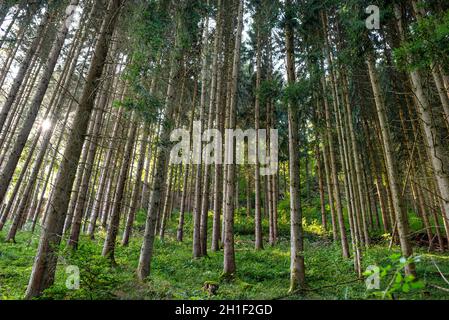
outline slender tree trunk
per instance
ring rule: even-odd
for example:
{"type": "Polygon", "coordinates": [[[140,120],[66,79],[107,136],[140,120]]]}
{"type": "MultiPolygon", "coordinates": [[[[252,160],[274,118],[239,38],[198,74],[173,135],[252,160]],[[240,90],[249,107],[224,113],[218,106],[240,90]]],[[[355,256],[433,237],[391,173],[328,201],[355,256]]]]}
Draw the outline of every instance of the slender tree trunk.
{"type": "Polygon", "coordinates": [[[325,143],[323,145],[323,158],[325,173],[327,189],[329,205],[330,207],[331,219],[333,239],[335,243],[336,242],[338,241],[338,234],[336,217],[335,212],[335,205],[333,193],[334,187],[332,183],[332,177],[329,166],[328,153],[328,148],[326,144],[326,139],[324,138],[325,143]]]}
{"type": "Polygon", "coordinates": [[[165,232],[168,219],[169,221],[170,211],[170,202],[172,197],[173,191],[174,178],[176,174],[176,170],[175,166],[171,165],[170,166],[170,172],[167,187],[164,203],[163,207],[162,208],[162,214],[159,231],[159,236],[161,240],[163,240],[165,236],[165,232]]]}
{"type": "MultiPolygon", "coordinates": [[[[190,168],[194,166],[187,164],[184,172],[183,185],[183,189],[181,199],[181,206],[180,210],[179,221],[177,231],[177,241],[182,242],[184,237],[184,230],[185,214],[188,210],[188,206],[189,202],[187,199],[187,194],[189,194],[189,176],[191,172],[190,168]]],[[[195,108],[197,97],[197,82],[195,78],[194,84],[194,88],[192,102],[192,108],[191,115],[190,119],[189,132],[193,133],[193,123],[195,116],[195,108]]],[[[191,146],[191,143],[188,144],[191,146]]]]}
{"type": "Polygon", "coordinates": [[[346,228],[344,224],[343,213],[340,188],[338,177],[337,166],[337,160],[335,154],[334,144],[331,127],[331,117],[327,99],[326,96],[326,86],[325,81],[326,80],[322,79],[322,84],[324,95],[324,105],[327,131],[327,135],[326,144],[328,145],[329,155],[329,162],[331,178],[331,184],[333,187],[333,192],[332,196],[335,202],[336,216],[338,224],[340,236],[340,240],[342,248],[342,254],[344,258],[349,258],[349,247],[346,234],[346,228]]]}
{"type": "Polygon", "coordinates": [[[0,174],[0,181],[3,181],[0,185],[0,202],[4,199],[8,185],[11,180],[16,167],[23,149],[28,138],[36,118],[43,99],[46,92],[63,45],[68,33],[68,24],[64,22],[71,18],[75,11],[75,8],[78,4],[78,0],[71,0],[69,8],[66,12],[63,23],[59,30],[55,41],[52,47],[44,69],[44,72],[35,93],[28,112],[25,118],[23,126],[14,144],[11,155],[0,174]]]}
{"type": "Polygon", "coordinates": [[[142,188],[142,179],[141,181],[144,165],[144,161],[146,157],[147,143],[149,135],[149,127],[144,128],[144,132],[141,143],[140,148],[139,160],[137,165],[136,180],[131,198],[130,211],[126,223],[122,239],[122,246],[128,246],[130,237],[132,232],[132,228],[138,208],[138,201],[140,197],[140,192],[142,188]]]}
{"type": "Polygon", "coordinates": [[[123,158],[123,163],[122,163],[118,179],[115,194],[115,199],[110,216],[110,222],[108,226],[106,237],[103,248],[102,255],[114,261],[115,244],[119,229],[120,216],[124,206],[125,185],[128,179],[128,173],[137,130],[136,112],[131,117],[131,125],[129,130],[125,148],[123,158]]]}
{"type": "MultiPolygon", "coordinates": [[[[223,274],[228,277],[232,277],[235,275],[236,269],[234,241],[234,208],[235,174],[235,164],[230,164],[227,160],[226,169],[226,188],[224,218],[224,261],[223,274]]],[[[239,71],[240,71],[240,54],[243,25],[244,0],[239,0],[237,24],[237,29],[235,37],[235,41],[234,54],[232,68],[232,76],[230,80],[229,122],[228,127],[230,129],[234,129],[236,124],[237,92],[239,71]]],[[[225,156],[228,160],[232,158],[234,160],[230,151],[233,151],[234,140],[233,138],[226,141],[225,150],[225,156]]]]}
{"type": "MultiPolygon", "coordinates": [[[[421,121],[423,133],[428,150],[428,155],[430,158],[436,181],[446,215],[449,215],[449,179],[448,175],[445,171],[445,165],[449,161],[441,147],[442,145],[439,138],[434,121],[431,114],[431,106],[423,88],[421,76],[418,70],[413,70],[409,72],[412,86],[412,90],[416,98],[418,115],[421,121]]],[[[398,4],[395,4],[394,9],[400,35],[402,41],[405,41],[405,32],[402,23],[401,9],[398,4]]],[[[416,7],[416,1],[412,2],[416,7]]]]}
{"type": "MultiPolygon", "coordinates": [[[[201,140],[199,142],[193,141],[193,158],[196,159],[195,172],[195,188],[193,220],[193,258],[198,258],[202,256],[201,243],[201,201],[202,189],[207,188],[207,186],[203,185],[202,173],[203,169],[202,149],[202,143],[201,140]]],[[[201,80],[200,112],[197,129],[198,130],[197,134],[202,135],[205,115],[207,89],[208,83],[207,74],[208,64],[208,40],[209,34],[208,30],[209,26],[209,19],[207,16],[203,28],[202,55],[201,80]]]]}
{"type": "Polygon", "coordinates": [[[174,51],[177,55],[173,54],[171,58],[170,69],[165,105],[165,115],[162,126],[161,133],[159,137],[159,144],[155,161],[154,176],[148,208],[148,213],[145,227],[144,238],[140,253],[139,263],[137,270],[137,276],[142,281],[149,276],[153,251],[153,246],[155,235],[157,215],[162,205],[162,187],[165,182],[167,175],[167,165],[170,153],[170,146],[167,142],[169,138],[173,124],[172,116],[174,116],[175,108],[174,101],[175,89],[174,84],[177,73],[182,57],[178,52],[178,45],[176,42],[174,51]]]}
{"type": "Polygon", "coordinates": [[[4,103],[0,113],[0,128],[3,128],[3,126],[14,102],[16,99],[21,86],[29,68],[34,55],[38,52],[38,48],[39,48],[44,38],[43,33],[46,27],[49,22],[50,17],[50,13],[48,10],[44,15],[40,24],[37,30],[35,39],[33,41],[20,65],[19,69],[7,96],[5,103],[4,103]]]}
{"type": "MultiPolygon", "coordinates": [[[[33,168],[31,173],[29,182],[26,186],[22,198],[19,202],[14,219],[8,234],[5,241],[15,241],[15,236],[17,231],[19,227],[20,222],[25,214],[25,208],[30,196],[31,190],[33,186],[36,181],[39,171],[48,147],[53,130],[50,130],[46,132],[45,131],[40,151],[35,160],[35,164],[33,168]]],[[[35,140],[39,140],[39,133],[35,140]]],[[[32,155],[32,152],[29,153],[32,155]]],[[[25,171],[27,170],[21,169],[25,171]]]]}
{"type": "Polygon", "coordinates": [[[26,293],[26,298],[29,299],[40,295],[42,291],[53,284],[56,269],[57,259],[57,248],[60,243],[65,216],[69,201],[70,193],[75,176],[77,163],[78,163],[87,128],[88,121],[93,108],[98,86],[106,60],[109,47],[109,42],[113,32],[117,18],[121,2],[120,0],[111,0],[108,7],[97,42],[81,99],[74,119],[72,131],[68,139],[63,159],[60,166],[54,189],[55,190],[47,216],[46,224],[41,236],[31,275],[26,293]]]}
{"type": "Polygon", "coordinates": [[[20,173],[19,177],[12,191],[10,199],[0,220],[0,231],[2,230],[11,211],[14,203],[14,201],[17,197],[19,193],[19,190],[21,186],[29,165],[33,157],[34,150],[36,149],[39,139],[39,135],[36,135],[34,142],[29,151],[29,153],[26,159],[21,172],[20,173]]]}
{"type": "Polygon", "coordinates": [[[92,213],[90,217],[88,229],[87,233],[92,240],[95,232],[97,218],[101,210],[102,200],[106,192],[108,177],[111,173],[109,171],[112,162],[112,158],[114,150],[115,139],[119,136],[120,121],[123,113],[123,109],[120,109],[117,114],[117,118],[115,122],[111,139],[106,154],[104,162],[104,166],[100,177],[98,189],[94,203],[92,213]]]}
{"type": "MultiPolygon", "coordinates": [[[[303,238],[302,219],[302,211],[300,197],[300,168],[298,132],[297,113],[294,106],[290,100],[288,103],[288,125],[289,157],[290,202],[290,261],[290,286],[289,291],[294,292],[299,288],[303,288],[305,284],[305,272],[303,238]]],[[[288,83],[290,86],[296,82],[296,78],[294,56],[294,41],[292,13],[293,8],[291,0],[286,0],[286,13],[287,17],[285,27],[286,63],[288,83]]]]}
{"type": "Polygon", "coordinates": [[[322,220],[322,225],[325,230],[327,229],[327,217],[325,205],[325,198],[324,185],[323,178],[322,161],[322,157],[317,144],[316,149],[316,169],[318,176],[319,191],[320,197],[320,201],[321,207],[320,205],[322,220]]]}
{"type": "Polygon", "coordinates": [[[260,118],[260,94],[258,93],[260,89],[262,72],[261,41],[260,30],[257,33],[257,42],[256,65],[257,70],[256,77],[256,90],[255,111],[254,115],[255,119],[256,141],[255,140],[256,148],[256,155],[254,176],[255,186],[255,249],[259,250],[263,249],[262,221],[261,206],[261,185],[260,170],[259,147],[259,140],[260,118]]]}
{"type": "MultiPolygon", "coordinates": [[[[97,153],[97,149],[102,120],[107,101],[106,93],[104,93],[99,102],[99,108],[93,116],[93,124],[90,139],[85,141],[85,147],[87,150],[87,155],[82,176],[80,187],[77,197],[73,218],[73,220],[70,237],[67,244],[74,249],[76,249],[78,244],[82,220],[86,207],[87,196],[89,189],[89,182],[91,179],[95,157],[97,153]]],[[[104,88],[110,88],[107,84],[104,88]]],[[[68,232],[68,228],[64,230],[68,232]]]]}
{"type": "MultiPolygon", "coordinates": [[[[214,113],[220,104],[221,100],[220,90],[217,89],[218,77],[218,63],[219,55],[221,50],[222,32],[221,19],[222,21],[222,0],[218,0],[217,7],[217,19],[216,17],[217,24],[214,42],[214,49],[212,65],[212,78],[210,92],[207,129],[213,129],[214,113]]],[[[210,192],[211,168],[212,168],[210,164],[205,164],[204,168],[203,185],[203,190],[201,212],[200,240],[201,252],[203,256],[207,255],[207,241],[208,219],[209,205],[210,207],[209,196],[210,192]]],[[[215,154],[215,164],[221,160],[215,154]]],[[[217,144],[217,141],[213,142],[217,144]]]]}
{"type": "MultiPolygon", "coordinates": [[[[223,186],[224,166],[222,165],[223,155],[215,165],[214,180],[213,224],[212,229],[211,251],[214,252],[218,251],[220,247],[221,229],[221,216],[224,191],[223,186]]],[[[215,119],[215,129],[222,133],[224,132],[225,120],[225,116],[224,107],[227,103],[226,87],[227,81],[228,59],[227,52],[223,55],[222,61],[219,61],[219,65],[221,72],[217,72],[217,85],[215,119]]],[[[221,28],[220,32],[225,43],[228,43],[229,27],[226,23],[229,13],[225,14],[227,1],[221,2],[224,12],[218,24],[221,28]]],[[[222,148],[223,141],[216,141],[216,149],[222,148]]]]}
{"type": "MultiPolygon", "coordinates": [[[[398,168],[396,162],[393,156],[390,130],[387,121],[385,105],[383,99],[377,74],[375,69],[374,60],[371,54],[367,58],[367,63],[377,110],[382,136],[384,146],[385,158],[388,176],[391,191],[396,223],[402,251],[403,255],[406,257],[410,257],[413,253],[409,238],[409,227],[403,202],[403,196],[400,190],[398,176],[397,178],[398,168]]],[[[415,274],[415,267],[413,262],[406,267],[406,272],[409,274],[415,274]]]]}

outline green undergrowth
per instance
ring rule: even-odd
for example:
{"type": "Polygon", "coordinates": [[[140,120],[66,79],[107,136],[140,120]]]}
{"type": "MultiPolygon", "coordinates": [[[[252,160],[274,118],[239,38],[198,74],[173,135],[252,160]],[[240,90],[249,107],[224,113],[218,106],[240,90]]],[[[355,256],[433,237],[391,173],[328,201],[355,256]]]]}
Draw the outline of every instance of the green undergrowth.
{"type": "MultiPolygon", "coordinates": [[[[181,244],[176,241],[176,214],[170,223],[164,240],[156,239],[151,275],[147,281],[141,282],[136,279],[135,272],[138,262],[145,218],[143,212],[137,217],[134,234],[128,247],[123,247],[118,241],[115,256],[115,264],[101,256],[104,231],[99,231],[94,242],[82,236],[78,250],[73,253],[63,245],[59,252],[59,262],[54,286],[48,289],[40,299],[249,299],[376,299],[380,298],[405,299],[449,299],[449,293],[442,289],[449,287],[439,272],[449,278],[449,254],[429,253],[423,249],[417,249],[414,255],[419,256],[417,268],[420,285],[410,289],[403,276],[399,283],[397,273],[403,274],[398,260],[400,255],[397,247],[388,248],[388,240],[382,241],[363,251],[363,271],[369,266],[379,266],[383,272],[378,290],[366,290],[365,279],[359,280],[353,270],[352,259],[343,259],[339,245],[332,243],[330,234],[318,224],[319,214],[312,208],[304,208],[305,255],[307,286],[298,292],[288,295],[289,281],[289,223],[280,203],[279,232],[279,242],[273,247],[266,242],[263,250],[255,251],[253,235],[254,221],[243,212],[238,213],[235,220],[235,234],[237,273],[231,281],[222,277],[223,252],[209,252],[206,257],[192,260],[191,235],[192,227],[190,214],[186,218],[186,239],[181,244]],[[78,267],[80,274],[79,288],[75,290],[67,289],[73,269],[78,267]],[[213,294],[204,289],[205,283],[217,287],[213,294]]],[[[0,234],[0,299],[23,299],[39,239],[38,235],[25,231],[18,235],[16,244],[3,242],[8,225],[0,234]]],[[[265,235],[269,226],[264,224],[265,235]]]]}

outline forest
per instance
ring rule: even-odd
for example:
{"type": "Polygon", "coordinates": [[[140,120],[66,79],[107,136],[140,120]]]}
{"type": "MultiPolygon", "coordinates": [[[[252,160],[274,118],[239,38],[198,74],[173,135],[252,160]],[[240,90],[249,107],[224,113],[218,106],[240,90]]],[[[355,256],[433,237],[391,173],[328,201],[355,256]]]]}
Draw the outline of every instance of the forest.
{"type": "Polygon", "coordinates": [[[443,0],[0,0],[0,300],[449,300],[449,1],[443,0]]]}

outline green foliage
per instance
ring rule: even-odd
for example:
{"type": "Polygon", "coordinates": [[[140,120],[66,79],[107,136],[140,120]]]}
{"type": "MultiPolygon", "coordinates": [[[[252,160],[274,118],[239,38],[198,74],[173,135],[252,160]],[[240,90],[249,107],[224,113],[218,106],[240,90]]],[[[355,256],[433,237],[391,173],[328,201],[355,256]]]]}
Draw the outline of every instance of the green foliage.
{"type": "MultiPolygon", "coordinates": [[[[31,268],[35,251],[37,244],[38,238],[30,238],[29,234],[19,233],[16,237],[17,244],[9,243],[4,243],[5,237],[3,231],[0,235],[0,300],[19,299],[23,297],[28,282],[28,278],[31,272],[31,268]]],[[[7,231],[9,226],[8,224],[4,226],[7,231]]]]}
{"type": "MultiPolygon", "coordinates": [[[[288,211],[280,213],[280,242],[274,247],[269,246],[265,237],[265,250],[254,251],[253,220],[246,217],[246,213],[236,214],[235,236],[237,272],[233,278],[227,281],[221,278],[223,258],[222,251],[209,253],[206,257],[192,260],[191,249],[192,219],[190,212],[186,214],[185,241],[179,244],[175,239],[177,222],[176,215],[169,223],[165,240],[156,239],[151,274],[148,281],[142,283],[136,280],[135,276],[142,239],[141,227],[144,223],[146,215],[143,211],[139,212],[133,236],[128,247],[117,246],[115,257],[118,265],[112,266],[101,254],[103,239],[98,233],[94,242],[82,236],[78,251],[73,253],[62,247],[54,286],[46,290],[42,299],[255,299],[359,299],[374,298],[371,293],[367,293],[365,283],[357,279],[353,269],[352,260],[342,258],[340,245],[329,242],[327,237],[322,237],[319,223],[315,220],[316,213],[310,207],[304,207],[304,216],[306,273],[309,290],[288,296],[290,253],[288,211]],[[65,285],[67,280],[66,266],[75,265],[80,269],[80,290],[68,290],[65,285]],[[203,288],[205,283],[218,284],[219,288],[215,295],[210,295],[203,288]]],[[[25,291],[39,237],[28,232],[22,232],[18,235],[17,244],[5,243],[3,233],[0,234],[0,293],[1,299],[21,299],[25,291]]],[[[392,296],[420,299],[447,299],[447,294],[431,287],[421,288],[414,280],[403,275],[404,264],[399,255],[393,256],[386,246],[373,246],[364,251],[363,262],[365,268],[370,265],[382,265],[386,270],[390,266],[383,281],[391,280],[395,270],[400,270],[402,278],[393,288],[392,296]]],[[[442,262],[440,268],[443,273],[449,272],[449,256],[445,254],[430,255],[418,250],[422,260],[417,265],[417,269],[419,280],[445,287],[444,281],[435,270],[432,259],[442,262]]],[[[280,208],[288,208],[288,199],[280,202],[280,208]]],[[[264,220],[264,234],[267,235],[268,226],[264,220]]],[[[398,248],[393,247],[393,252],[398,252],[398,248]]],[[[209,226],[213,226],[210,219],[209,226]]]]}
{"type": "Polygon", "coordinates": [[[145,227],[147,215],[146,211],[142,209],[138,210],[135,217],[134,228],[135,229],[143,229],[145,227]]]}
{"type": "Polygon", "coordinates": [[[411,25],[410,39],[401,45],[402,46],[394,50],[395,64],[404,70],[413,70],[428,67],[433,63],[437,62],[443,65],[447,71],[449,67],[449,61],[447,57],[449,57],[449,11],[441,16],[431,16],[425,17],[411,25]]]}
{"type": "Polygon", "coordinates": [[[405,272],[406,267],[412,263],[419,263],[421,260],[419,256],[415,257],[411,257],[407,259],[401,256],[401,254],[394,254],[389,257],[389,263],[384,266],[380,266],[374,269],[365,271],[363,275],[367,277],[374,276],[378,276],[380,280],[385,286],[385,288],[381,290],[377,289],[369,292],[368,296],[371,296],[380,299],[394,299],[399,297],[403,293],[409,293],[413,291],[421,290],[425,287],[425,283],[421,280],[417,280],[413,275],[406,275],[405,272]]]}
{"type": "Polygon", "coordinates": [[[301,80],[296,82],[285,87],[284,92],[283,99],[285,103],[285,104],[290,103],[297,107],[306,102],[309,98],[310,86],[310,82],[306,80],[301,80]]]}
{"type": "MultiPolygon", "coordinates": [[[[321,213],[316,209],[320,207],[314,206],[303,206],[302,208],[303,220],[302,218],[303,229],[309,237],[317,236],[324,237],[328,236],[328,231],[324,229],[319,220],[321,213]]],[[[281,225],[289,225],[290,213],[290,200],[288,195],[285,199],[279,201],[278,206],[278,220],[281,225]]],[[[285,235],[288,236],[288,233],[285,235]]]]}
{"type": "Polygon", "coordinates": [[[133,98],[127,97],[121,101],[117,101],[116,104],[119,107],[123,107],[128,110],[135,110],[146,123],[152,123],[157,120],[158,111],[162,107],[163,103],[157,97],[153,95],[142,86],[140,84],[136,84],[134,88],[136,94],[133,98]]]}
{"type": "Polygon", "coordinates": [[[62,254],[62,259],[57,275],[60,280],[53,286],[45,291],[41,299],[99,300],[112,299],[116,298],[115,291],[119,285],[131,279],[129,274],[122,272],[121,268],[114,268],[108,259],[102,256],[100,248],[95,244],[84,240],[79,246],[77,250],[73,252],[68,248],[62,254]],[[68,289],[66,285],[67,277],[66,266],[76,266],[80,272],[80,284],[79,289],[74,290],[68,289]]]}
{"type": "Polygon", "coordinates": [[[318,220],[314,219],[309,223],[305,217],[303,217],[303,230],[308,233],[320,236],[323,236],[327,234],[327,232],[318,220]]]}
{"type": "Polygon", "coordinates": [[[281,94],[281,83],[275,79],[276,80],[266,80],[262,81],[260,87],[259,92],[259,96],[261,105],[267,104],[266,103],[270,100],[275,100],[279,98],[281,94]]]}

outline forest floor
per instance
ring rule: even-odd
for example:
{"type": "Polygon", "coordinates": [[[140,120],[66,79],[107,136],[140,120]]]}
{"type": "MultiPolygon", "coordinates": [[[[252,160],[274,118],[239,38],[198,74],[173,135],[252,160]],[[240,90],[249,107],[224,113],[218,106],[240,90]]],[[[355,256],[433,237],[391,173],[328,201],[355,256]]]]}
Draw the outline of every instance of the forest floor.
{"type": "MultiPolygon", "coordinates": [[[[418,276],[424,287],[413,290],[395,285],[397,277],[399,251],[397,247],[388,248],[389,240],[380,238],[378,243],[363,251],[363,270],[372,265],[390,269],[381,279],[380,289],[372,291],[366,289],[365,280],[358,280],[352,266],[352,260],[343,260],[339,246],[332,243],[315,219],[316,214],[313,210],[306,210],[305,227],[305,255],[307,286],[303,291],[288,295],[289,275],[289,225],[285,218],[280,217],[279,242],[274,248],[265,243],[265,250],[254,251],[253,222],[242,215],[236,215],[235,233],[237,274],[233,281],[221,280],[223,257],[222,252],[209,252],[207,257],[195,260],[191,258],[191,239],[187,237],[183,243],[176,242],[176,215],[174,215],[164,240],[156,239],[155,250],[150,279],[143,284],[134,279],[138,261],[145,217],[141,213],[137,220],[133,238],[128,247],[122,247],[118,242],[115,255],[116,265],[112,266],[101,254],[104,232],[100,231],[93,242],[83,237],[76,253],[72,253],[66,248],[61,249],[55,285],[45,292],[43,299],[371,299],[376,292],[378,297],[383,295],[382,290],[388,289],[395,299],[449,299],[449,285],[443,277],[449,278],[449,254],[429,252],[425,247],[414,251],[420,257],[417,266],[418,276]],[[66,282],[71,273],[69,265],[76,265],[80,271],[80,288],[76,290],[67,290],[66,282]],[[218,285],[218,290],[215,295],[210,295],[202,289],[206,282],[218,285]]],[[[5,230],[0,235],[0,299],[21,299],[25,292],[39,239],[38,235],[26,231],[17,236],[17,244],[4,242],[5,230]]],[[[191,235],[191,219],[187,215],[185,235],[191,235]]]]}

